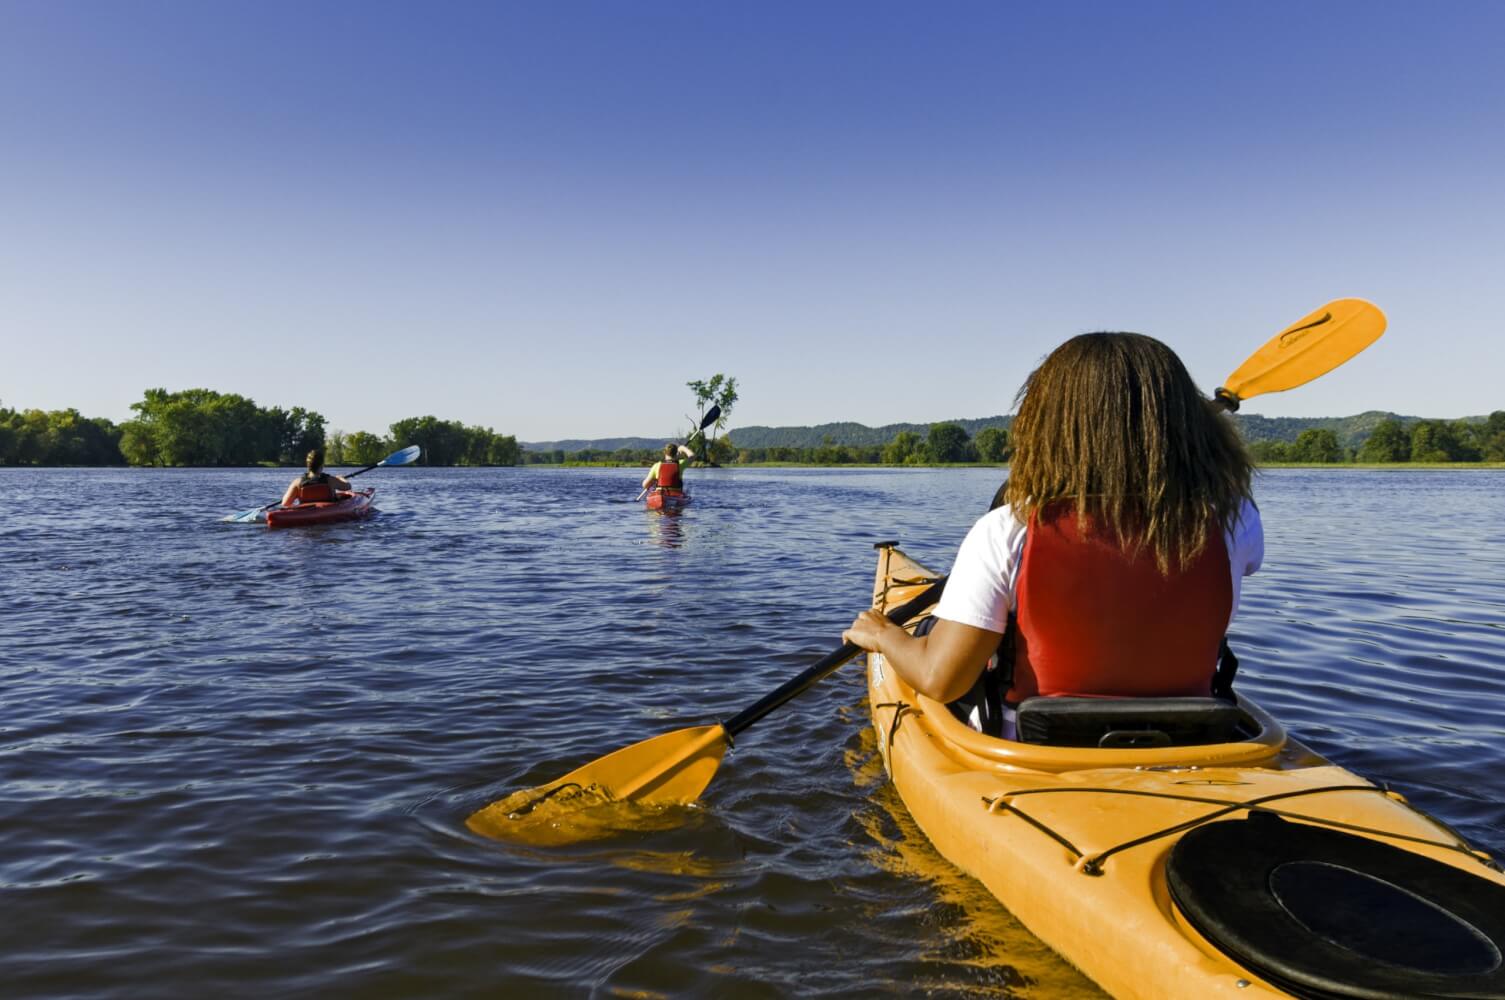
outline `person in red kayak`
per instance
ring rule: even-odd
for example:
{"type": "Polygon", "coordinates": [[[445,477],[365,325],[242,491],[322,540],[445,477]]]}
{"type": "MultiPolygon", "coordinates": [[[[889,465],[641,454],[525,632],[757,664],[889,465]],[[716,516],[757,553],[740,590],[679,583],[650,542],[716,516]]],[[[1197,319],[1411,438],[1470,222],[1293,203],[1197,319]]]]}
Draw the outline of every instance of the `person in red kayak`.
{"type": "Polygon", "coordinates": [[[683,491],[683,479],[682,468],[679,461],[680,457],[693,458],[695,454],[683,446],[672,443],[666,443],[663,450],[663,457],[653,465],[641,485],[645,491],[652,487],[679,491],[683,491]]]}
{"type": "Polygon", "coordinates": [[[873,610],[861,613],[843,637],[863,649],[878,652],[914,689],[947,704],[973,691],[988,668],[1002,697],[1001,735],[1012,738],[1012,707],[1027,697],[1068,695],[1110,697],[1231,696],[1231,662],[1223,637],[1238,604],[1241,579],[1260,568],[1264,533],[1251,493],[1252,462],[1235,430],[1199,391],[1176,354],[1158,340],[1132,333],[1093,333],[1074,337],[1053,351],[1021,388],[1011,434],[1014,451],[1007,480],[962,543],[927,635],[912,635],[873,610]]]}
{"type": "Polygon", "coordinates": [[[316,448],[306,453],[306,472],[291,483],[281,501],[281,506],[290,507],[295,503],[329,502],[339,499],[338,492],[350,492],[353,488],[347,479],[323,472],[324,454],[322,449],[316,448]]]}

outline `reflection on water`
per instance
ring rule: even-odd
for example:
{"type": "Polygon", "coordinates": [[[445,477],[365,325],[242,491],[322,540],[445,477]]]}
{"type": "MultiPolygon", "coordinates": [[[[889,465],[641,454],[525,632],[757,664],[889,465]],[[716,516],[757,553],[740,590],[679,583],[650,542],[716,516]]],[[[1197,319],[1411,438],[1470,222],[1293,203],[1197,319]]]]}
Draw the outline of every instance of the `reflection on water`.
{"type": "Polygon", "coordinates": [[[977,881],[961,873],[936,851],[907,812],[895,788],[887,782],[875,735],[871,728],[862,730],[848,745],[846,760],[856,785],[868,791],[868,800],[856,815],[865,836],[852,842],[876,868],[929,886],[934,898],[925,905],[936,933],[926,957],[934,962],[926,990],[945,994],[987,996],[1016,991],[1060,999],[1105,996],[1099,988],[1035,938],[977,881]],[[957,976],[954,966],[966,968],[967,976],[957,976]]]}
{"type": "Polygon", "coordinates": [[[683,511],[674,510],[660,511],[650,511],[646,513],[645,519],[649,526],[650,538],[654,544],[664,548],[680,548],[684,543],[688,510],[683,511]]]}
{"type": "MultiPolygon", "coordinates": [[[[634,502],[642,470],[374,470],[378,516],[366,522],[286,532],[216,521],[281,493],[291,470],[0,470],[0,606],[6,634],[0,660],[0,805],[6,994],[29,997],[175,995],[640,995],[644,996],[1091,995],[1092,987],[1021,929],[982,889],[935,855],[880,775],[858,667],[849,667],[740,735],[699,804],[607,840],[544,848],[483,838],[464,828],[467,815],[514,790],[540,786],[611,750],[672,729],[729,718],[825,653],[869,596],[873,540],[898,538],[914,556],[942,569],[998,484],[998,470],[706,470],[695,477],[696,502],[681,517],[650,515],[634,502]]],[[[1505,581],[1499,568],[1505,473],[1282,471],[1257,483],[1269,539],[1266,569],[1248,582],[1232,638],[1244,663],[1239,683],[1320,753],[1393,787],[1498,855],[1505,847],[1505,581]]]]}

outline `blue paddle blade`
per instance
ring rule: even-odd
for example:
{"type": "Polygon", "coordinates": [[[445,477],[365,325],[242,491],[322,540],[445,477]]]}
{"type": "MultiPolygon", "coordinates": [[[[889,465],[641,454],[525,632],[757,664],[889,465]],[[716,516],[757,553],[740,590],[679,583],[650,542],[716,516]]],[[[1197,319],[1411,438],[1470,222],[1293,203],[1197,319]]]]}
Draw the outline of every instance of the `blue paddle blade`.
{"type": "Polygon", "coordinates": [[[232,514],[219,519],[224,523],[264,523],[266,518],[266,511],[278,505],[272,504],[265,506],[232,514]]]}
{"type": "Polygon", "coordinates": [[[421,450],[420,446],[413,445],[391,454],[377,465],[382,466],[399,466],[409,464],[420,458],[421,450]]]}

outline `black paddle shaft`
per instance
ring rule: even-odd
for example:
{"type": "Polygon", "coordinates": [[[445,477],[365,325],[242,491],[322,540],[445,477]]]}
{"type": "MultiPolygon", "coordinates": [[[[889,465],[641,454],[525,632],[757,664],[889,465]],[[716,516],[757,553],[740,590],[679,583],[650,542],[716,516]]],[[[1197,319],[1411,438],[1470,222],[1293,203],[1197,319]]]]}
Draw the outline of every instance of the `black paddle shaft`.
{"type": "MultiPolygon", "coordinates": [[[[730,736],[735,736],[774,710],[797,697],[863,651],[853,643],[847,642],[822,658],[804,671],[724,723],[723,727],[730,736]]],[[[888,614],[889,621],[900,624],[929,607],[939,599],[947,581],[943,576],[918,596],[888,614]]]]}

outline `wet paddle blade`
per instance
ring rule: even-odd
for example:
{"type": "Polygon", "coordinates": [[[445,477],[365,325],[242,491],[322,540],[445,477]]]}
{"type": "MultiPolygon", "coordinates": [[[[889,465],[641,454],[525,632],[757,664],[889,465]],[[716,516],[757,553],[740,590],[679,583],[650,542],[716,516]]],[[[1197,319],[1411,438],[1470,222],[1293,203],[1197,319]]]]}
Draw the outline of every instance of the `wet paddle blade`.
{"type": "Polygon", "coordinates": [[[715,774],[729,741],[725,728],[715,725],[677,730],[636,743],[591,762],[548,784],[516,792],[473,813],[466,821],[471,830],[494,839],[538,841],[531,829],[545,825],[557,834],[563,828],[578,826],[582,831],[593,830],[595,825],[588,817],[577,819],[570,816],[604,809],[620,812],[620,806],[651,807],[694,802],[715,774]]]}
{"type": "Polygon", "coordinates": [[[1219,394],[1232,396],[1235,401],[1248,399],[1260,394],[1288,390],[1327,373],[1353,357],[1381,336],[1386,326],[1386,318],[1379,308],[1364,300],[1349,298],[1332,301],[1283,330],[1257,351],[1227,379],[1219,394]]]}

